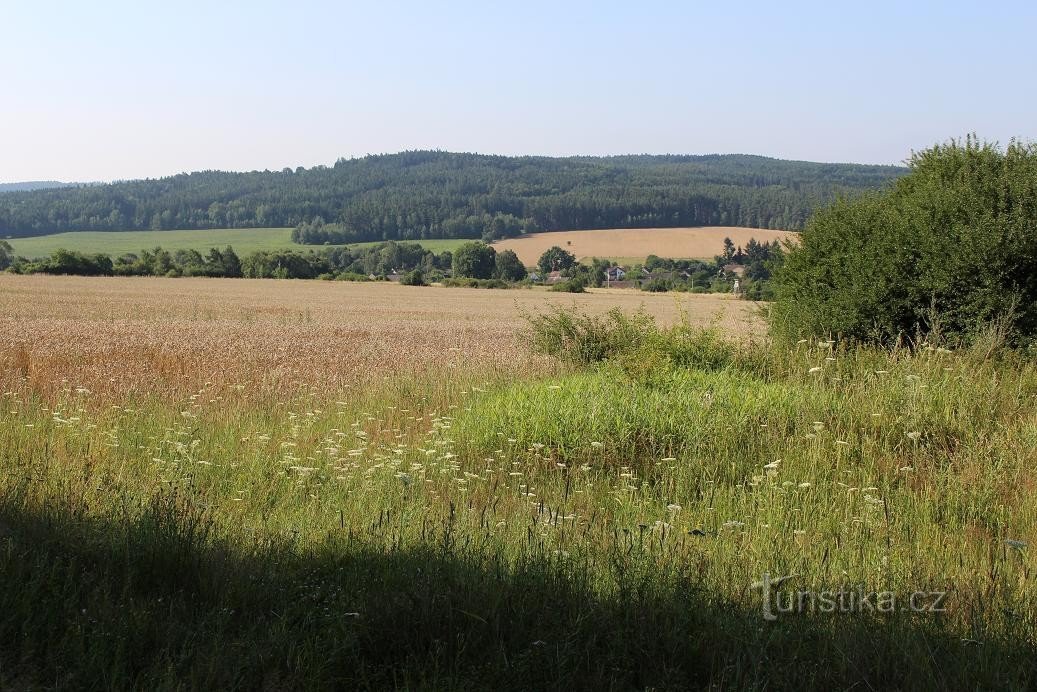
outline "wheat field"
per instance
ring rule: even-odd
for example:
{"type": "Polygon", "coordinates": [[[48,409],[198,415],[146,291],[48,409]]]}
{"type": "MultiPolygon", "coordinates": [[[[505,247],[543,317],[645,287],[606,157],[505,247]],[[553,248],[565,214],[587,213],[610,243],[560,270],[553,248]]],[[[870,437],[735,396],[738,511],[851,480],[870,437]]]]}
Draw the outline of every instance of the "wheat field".
{"type": "Polygon", "coordinates": [[[756,306],[721,295],[682,294],[670,296],[604,289],[583,294],[560,294],[537,290],[491,290],[403,286],[393,283],[364,283],[273,280],[57,277],[0,275],[0,359],[7,377],[25,377],[35,388],[52,389],[68,382],[98,392],[160,392],[175,396],[207,382],[277,388],[317,386],[326,391],[359,384],[389,374],[429,372],[462,366],[492,372],[532,375],[544,363],[531,355],[516,335],[525,314],[552,305],[575,305],[596,314],[615,307],[629,312],[642,307],[665,325],[685,315],[691,324],[717,323],[739,339],[760,331],[756,306]]]}
{"type": "Polygon", "coordinates": [[[680,259],[710,259],[722,253],[724,239],[729,237],[738,246],[744,246],[751,238],[763,242],[794,240],[797,236],[796,232],[740,227],[694,227],[690,228],[615,229],[568,231],[532,234],[518,238],[501,240],[493,244],[498,251],[512,249],[527,266],[534,266],[541,254],[552,246],[559,246],[572,253],[580,260],[596,257],[640,261],[649,255],[680,259]]]}

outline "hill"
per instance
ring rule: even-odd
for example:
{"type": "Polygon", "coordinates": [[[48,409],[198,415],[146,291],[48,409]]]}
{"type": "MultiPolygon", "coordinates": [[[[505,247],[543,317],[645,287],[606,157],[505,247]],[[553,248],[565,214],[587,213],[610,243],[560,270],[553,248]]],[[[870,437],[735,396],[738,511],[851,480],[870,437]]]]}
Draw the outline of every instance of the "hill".
{"type": "Polygon", "coordinates": [[[0,193],[11,192],[21,192],[45,189],[61,188],[73,186],[75,183],[67,183],[56,181],[27,181],[25,182],[0,183],[0,193]]]}
{"type": "Polygon", "coordinates": [[[491,156],[430,151],[418,151],[337,161],[333,167],[241,173],[206,171],[148,180],[7,193],[0,198],[0,236],[22,237],[67,231],[100,231],[290,227],[321,220],[298,235],[298,241],[315,244],[394,239],[503,237],[525,232],[601,228],[683,227],[716,225],[800,229],[813,209],[839,195],[883,187],[904,172],[899,167],[797,162],[742,155],[575,157],[568,158],[491,156]]]}

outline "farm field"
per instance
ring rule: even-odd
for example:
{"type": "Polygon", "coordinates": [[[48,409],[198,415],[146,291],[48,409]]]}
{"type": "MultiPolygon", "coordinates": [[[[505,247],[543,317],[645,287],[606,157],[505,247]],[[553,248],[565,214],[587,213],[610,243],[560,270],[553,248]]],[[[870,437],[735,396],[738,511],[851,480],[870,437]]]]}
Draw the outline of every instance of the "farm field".
{"type": "Polygon", "coordinates": [[[744,246],[752,237],[761,242],[796,238],[795,232],[739,227],[697,227],[689,228],[621,229],[566,231],[531,234],[520,238],[506,239],[493,244],[498,251],[513,249],[525,265],[533,266],[544,251],[556,245],[574,254],[579,261],[594,257],[630,261],[640,261],[652,254],[665,258],[684,259],[711,259],[722,252],[724,238],[729,236],[736,245],[744,246]]]}
{"type": "MultiPolygon", "coordinates": [[[[704,227],[671,229],[624,229],[550,232],[499,241],[493,244],[497,250],[513,249],[526,266],[534,266],[542,253],[553,245],[558,245],[577,255],[579,260],[600,257],[629,263],[640,262],[649,254],[670,258],[711,258],[722,251],[723,238],[729,237],[738,245],[744,245],[751,237],[763,242],[796,237],[793,232],[733,227],[704,227]]],[[[232,229],[105,232],[71,232],[8,240],[17,255],[33,258],[46,256],[60,248],[89,253],[103,253],[115,256],[160,246],[167,250],[192,249],[202,252],[231,245],[239,255],[262,250],[319,250],[322,246],[299,245],[290,241],[291,228],[268,228],[264,229],[232,229]]],[[[413,241],[434,252],[452,251],[468,239],[433,239],[413,241]]],[[[353,247],[374,246],[379,242],[351,243],[353,247]]]]}
{"type": "Polygon", "coordinates": [[[8,239],[17,255],[33,258],[48,256],[58,248],[89,253],[102,253],[114,256],[130,253],[136,253],[159,246],[167,250],[193,249],[203,253],[214,247],[222,249],[230,245],[240,254],[263,250],[273,250],[301,247],[292,243],[290,238],[291,228],[264,228],[260,229],[227,229],[105,232],[70,232],[23,238],[8,239]]]}
{"type": "Polygon", "coordinates": [[[597,314],[615,307],[630,313],[642,306],[662,323],[674,323],[683,311],[692,324],[705,325],[719,318],[722,328],[738,338],[747,338],[761,329],[754,304],[719,295],[667,295],[602,289],[584,294],[551,293],[540,290],[497,290],[403,286],[392,282],[362,283],[258,279],[194,279],[18,276],[0,273],[0,338],[8,374],[16,354],[22,372],[37,389],[54,389],[64,380],[98,391],[169,391],[181,394],[210,382],[261,384],[280,388],[316,384],[326,387],[349,385],[403,371],[436,371],[463,363],[513,374],[530,365],[530,354],[514,335],[523,323],[522,315],[550,305],[576,305],[597,314]]]}
{"type": "MultiPolygon", "coordinates": [[[[318,250],[323,246],[301,245],[291,242],[291,228],[263,228],[259,229],[226,229],[106,232],[70,232],[8,240],[17,255],[32,258],[44,257],[61,248],[88,253],[102,253],[115,256],[160,246],[167,250],[193,249],[203,253],[214,247],[222,249],[230,244],[240,256],[256,251],[287,250],[299,251],[318,250]]],[[[434,252],[449,250],[466,241],[448,239],[416,241],[434,252]]],[[[357,243],[352,246],[374,245],[378,243],[357,243]]]]}
{"type": "Polygon", "coordinates": [[[0,687],[132,688],[737,689],[1031,689],[1037,680],[1037,604],[1033,599],[1037,423],[1037,368],[1026,360],[992,359],[983,351],[847,349],[823,340],[780,346],[765,341],[755,305],[725,296],[429,288],[316,281],[0,276],[0,641],[0,687]],[[823,610],[825,594],[843,593],[839,611],[823,610]]]}

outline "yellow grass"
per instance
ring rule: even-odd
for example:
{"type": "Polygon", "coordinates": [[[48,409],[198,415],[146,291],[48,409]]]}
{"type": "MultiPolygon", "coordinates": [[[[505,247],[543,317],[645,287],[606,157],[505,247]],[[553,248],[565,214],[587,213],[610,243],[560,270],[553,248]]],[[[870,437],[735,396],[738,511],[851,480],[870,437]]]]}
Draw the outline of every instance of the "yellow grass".
{"type": "Polygon", "coordinates": [[[493,244],[498,251],[506,249],[514,250],[526,266],[534,265],[542,253],[551,247],[557,245],[576,255],[579,260],[593,257],[635,259],[639,261],[652,254],[666,258],[712,258],[722,252],[724,238],[729,237],[737,245],[744,246],[752,237],[763,243],[797,237],[795,232],[739,227],[697,227],[689,228],[617,229],[552,232],[527,235],[521,238],[507,239],[493,244]]]}
{"type": "Polygon", "coordinates": [[[516,341],[525,314],[552,305],[577,305],[593,313],[618,307],[628,312],[642,306],[662,324],[674,322],[683,310],[693,324],[704,324],[715,319],[730,333],[747,334],[758,327],[754,304],[724,296],[685,294],[679,296],[603,290],[580,295],[531,290],[497,290],[402,286],[397,284],[275,280],[56,277],[0,275],[0,385],[6,389],[24,383],[41,392],[76,386],[117,395],[134,392],[178,396],[208,384],[267,391],[308,386],[331,392],[391,375],[457,368],[507,374],[534,374],[552,366],[516,341]]]}

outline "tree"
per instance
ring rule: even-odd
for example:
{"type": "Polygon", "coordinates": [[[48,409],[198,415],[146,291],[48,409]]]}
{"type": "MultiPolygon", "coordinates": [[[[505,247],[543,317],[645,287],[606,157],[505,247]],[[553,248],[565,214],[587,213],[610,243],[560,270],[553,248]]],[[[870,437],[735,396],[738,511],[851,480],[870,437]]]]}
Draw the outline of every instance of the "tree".
{"type": "Polygon", "coordinates": [[[772,327],[778,336],[834,336],[889,345],[903,338],[916,339],[938,331],[943,337],[966,343],[995,322],[1011,342],[1022,344],[1037,338],[1037,234],[1033,233],[1037,198],[1037,146],[1013,142],[1005,150],[970,137],[913,154],[909,173],[887,191],[838,202],[816,215],[776,272],[777,301],[772,312],[772,327]]]}
{"type": "Polygon", "coordinates": [[[11,245],[7,242],[3,240],[0,240],[0,271],[6,270],[13,263],[14,257],[14,251],[11,245]]]}
{"type": "Polygon", "coordinates": [[[725,263],[729,263],[734,259],[735,253],[735,246],[730,237],[725,237],[723,244],[723,250],[722,257],[725,263]]]}
{"type": "Polygon", "coordinates": [[[467,278],[488,279],[492,277],[496,266],[496,251],[490,246],[481,242],[470,242],[462,245],[453,252],[452,259],[452,270],[455,278],[467,278]]]}
{"type": "Polygon", "coordinates": [[[513,250],[505,250],[496,254],[496,263],[495,274],[496,278],[507,281],[520,281],[526,278],[527,274],[527,270],[513,250]]]}
{"type": "Polygon", "coordinates": [[[563,271],[570,268],[576,263],[576,259],[574,255],[558,246],[553,246],[543,253],[538,261],[538,267],[542,273],[546,275],[553,271],[563,271]]]}
{"type": "Polygon", "coordinates": [[[221,255],[223,276],[231,278],[238,278],[242,277],[242,270],[240,260],[238,256],[229,244],[223,251],[221,255]]]}

